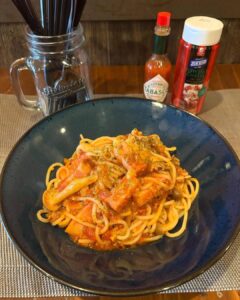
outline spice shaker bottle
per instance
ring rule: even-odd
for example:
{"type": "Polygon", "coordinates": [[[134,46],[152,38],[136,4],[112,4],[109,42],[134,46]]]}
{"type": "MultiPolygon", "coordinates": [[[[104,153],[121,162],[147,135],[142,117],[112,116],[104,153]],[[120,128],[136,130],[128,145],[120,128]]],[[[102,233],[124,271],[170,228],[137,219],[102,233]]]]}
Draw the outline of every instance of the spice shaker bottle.
{"type": "Polygon", "coordinates": [[[197,16],[186,19],[184,26],[183,32],[178,51],[174,79],[171,102],[174,106],[179,107],[192,113],[197,114],[201,111],[206,95],[206,93],[217,55],[219,48],[219,43],[223,27],[223,23],[217,19],[203,16],[197,16]]]}

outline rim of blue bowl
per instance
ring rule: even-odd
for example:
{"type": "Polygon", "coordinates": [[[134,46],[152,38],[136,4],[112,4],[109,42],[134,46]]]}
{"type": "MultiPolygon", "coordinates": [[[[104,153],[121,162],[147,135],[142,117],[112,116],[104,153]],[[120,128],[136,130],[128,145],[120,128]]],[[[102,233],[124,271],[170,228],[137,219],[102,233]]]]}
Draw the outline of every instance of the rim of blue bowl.
{"type": "Polygon", "coordinates": [[[217,255],[204,264],[201,268],[184,276],[178,280],[173,280],[168,283],[160,285],[157,287],[147,288],[131,291],[107,291],[99,290],[96,288],[87,288],[81,287],[65,280],[61,279],[47,271],[26,254],[20,245],[15,240],[13,235],[8,227],[8,223],[5,217],[3,207],[2,188],[2,184],[5,171],[13,153],[24,138],[36,127],[45,122],[52,119],[56,115],[65,113],[64,111],[73,109],[79,106],[92,104],[94,107],[96,102],[107,101],[127,101],[127,100],[144,102],[148,101],[151,103],[157,103],[174,110],[178,110],[204,124],[208,127],[223,140],[225,144],[236,160],[240,172],[240,160],[232,146],[224,136],[215,128],[206,121],[191,113],[171,105],[152,100],[148,100],[136,97],[120,96],[116,97],[106,97],[95,99],[93,99],[83,103],[79,103],[69,106],[62,110],[56,112],[42,119],[28,129],[19,139],[15,144],[9,153],[4,163],[0,177],[0,214],[2,219],[2,223],[8,236],[22,256],[34,267],[49,278],[57,282],[81,292],[95,295],[108,296],[137,296],[155,294],[175,288],[193,279],[202,274],[215,264],[228,250],[232,245],[240,231],[240,217],[238,223],[238,224],[225,244],[217,253],[217,255]]]}

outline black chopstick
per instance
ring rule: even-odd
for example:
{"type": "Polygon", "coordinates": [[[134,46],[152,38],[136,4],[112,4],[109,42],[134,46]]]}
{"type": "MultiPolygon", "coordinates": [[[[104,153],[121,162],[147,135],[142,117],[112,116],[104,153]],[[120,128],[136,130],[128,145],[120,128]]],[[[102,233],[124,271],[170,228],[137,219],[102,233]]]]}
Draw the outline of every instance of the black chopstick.
{"type": "Polygon", "coordinates": [[[76,6],[76,11],[74,19],[74,27],[77,27],[80,21],[80,19],[82,15],[86,2],[86,0],[75,0],[77,1],[76,6]]]}
{"type": "Polygon", "coordinates": [[[55,0],[54,3],[54,35],[59,35],[59,34],[60,28],[59,30],[60,24],[60,16],[62,4],[62,0],[55,0]]]}
{"type": "MultiPolygon", "coordinates": [[[[32,4],[30,0],[25,0],[25,5],[27,9],[29,15],[29,19],[30,17],[32,21],[32,25],[33,23],[35,28],[35,33],[41,34],[42,33],[41,26],[35,11],[32,4]]],[[[24,1],[20,2],[23,3],[24,3],[24,1]]]]}
{"type": "Polygon", "coordinates": [[[64,21],[66,18],[67,2],[67,0],[62,0],[61,4],[61,8],[59,18],[59,33],[60,35],[65,33],[66,29],[65,26],[66,26],[64,21]]]}
{"type": "Polygon", "coordinates": [[[28,0],[12,0],[12,1],[19,11],[25,20],[29,27],[33,32],[37,34],[41,33],[41,28],[34,10],[31,4],[28,0]]]}
{"type": "MultiPolygon", "coordinates": [[[[50,36],[54,35],[54,0],[48,0],[47,1],[47,16],[48,24],[47,22],[48,30],[48,36],[50,36]]],[[[58,0],[55,0],[56,1],[58,0]]]]}
{"type": "Polygon", "coordinates": [[[48,35],[48,27],[47,10],[47,5],[46,0],[40,0],[40,11],[41,19],[42,29],[43,35],[48,35]]]}
{"type": "Polygon", "coordinates": [[[72,31],[73,21],[73,0],[62,0],[62,4],[60,16],[60,34],[65,34],[71,31],[72,31]]]}

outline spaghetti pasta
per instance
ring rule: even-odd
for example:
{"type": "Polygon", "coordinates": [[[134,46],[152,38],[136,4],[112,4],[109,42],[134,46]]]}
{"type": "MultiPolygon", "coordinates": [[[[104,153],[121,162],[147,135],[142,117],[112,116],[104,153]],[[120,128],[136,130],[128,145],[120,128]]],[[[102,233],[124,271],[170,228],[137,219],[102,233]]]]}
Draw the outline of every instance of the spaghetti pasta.
{"type": "Polygon", "coordinates": [[[48,168],[46,175],[46,189],[42,196],[43,208],[36,213],[39,221],[63,228],[73,241],[82,246],[101,250],[129,247],[155,241],[164,236],[171,238],[181,235],[186,229],[189,210],[199,191],[199,183],[197,179],[190,176],[187,171],[180,166],[179,159],[172,153],[177,149],[173,147],[167,148],[156,134],[145,136],[135,128],[130,134],[113,137],[104,136],[93,140],[80,136],[80,143],[71,158],[65,159],[63,164],[55,163],[48,168]],[[175,229],[179,223],[181,228],[175,229]],[[57,172],[53,171],[58,167],[57,172]]]}

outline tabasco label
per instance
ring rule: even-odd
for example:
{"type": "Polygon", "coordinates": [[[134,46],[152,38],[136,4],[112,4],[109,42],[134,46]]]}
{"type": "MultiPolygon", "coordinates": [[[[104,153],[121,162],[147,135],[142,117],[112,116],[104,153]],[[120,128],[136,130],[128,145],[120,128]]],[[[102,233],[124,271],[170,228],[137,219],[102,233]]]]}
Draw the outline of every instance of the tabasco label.
{"type": "Polygon", "coordinates": [[[169,83],[160,75],[156,75],[156,76],[144,83],[144,94],[147,99],[155,100],[161,102],[163,102],[165,99],[167,95],[169,83]]]}

